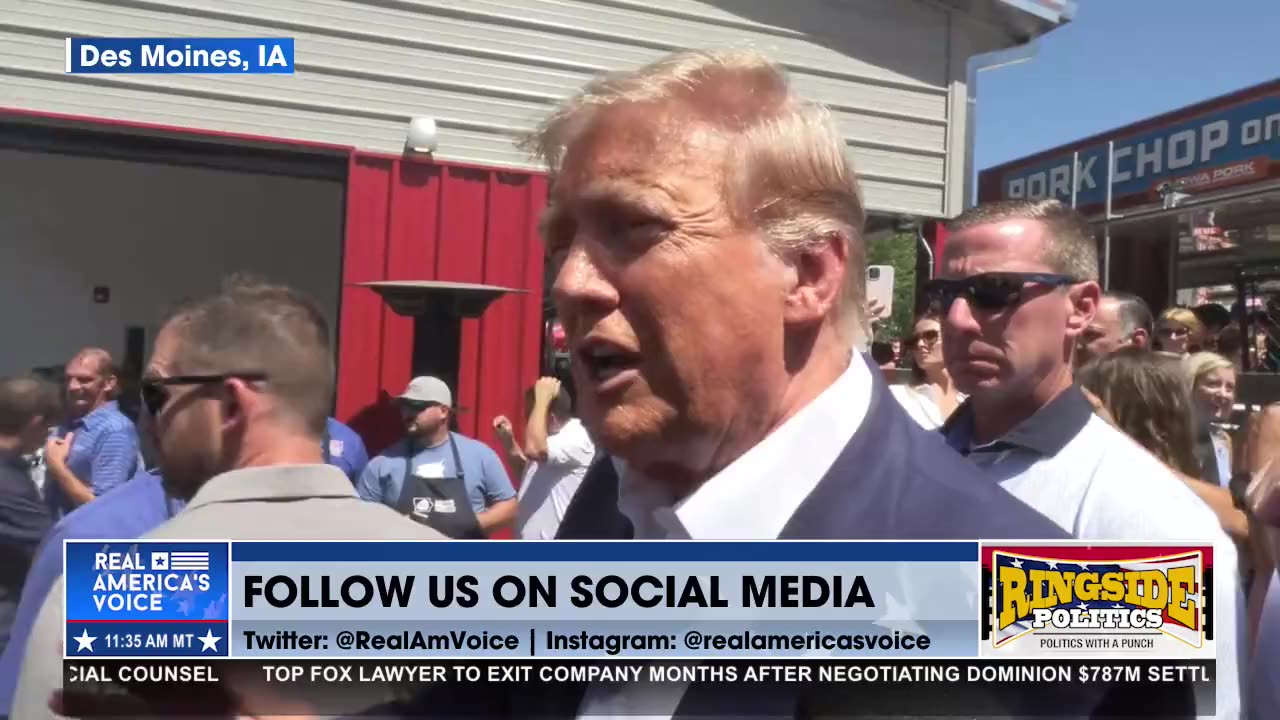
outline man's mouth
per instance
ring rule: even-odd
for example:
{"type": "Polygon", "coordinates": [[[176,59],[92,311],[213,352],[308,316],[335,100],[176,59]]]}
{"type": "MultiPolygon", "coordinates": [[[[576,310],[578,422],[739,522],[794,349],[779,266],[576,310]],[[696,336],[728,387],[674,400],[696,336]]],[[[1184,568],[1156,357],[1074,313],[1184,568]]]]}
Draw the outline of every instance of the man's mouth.
{"type": "Polygon", "coordinates": [[[638,354],[610,341],[589,338],[580,345],[576,353],[579,361],[586,370],[589,378],[594,382],[601,385],[605,384],[629,370],[634,370],[639,361],[638,354]]]}

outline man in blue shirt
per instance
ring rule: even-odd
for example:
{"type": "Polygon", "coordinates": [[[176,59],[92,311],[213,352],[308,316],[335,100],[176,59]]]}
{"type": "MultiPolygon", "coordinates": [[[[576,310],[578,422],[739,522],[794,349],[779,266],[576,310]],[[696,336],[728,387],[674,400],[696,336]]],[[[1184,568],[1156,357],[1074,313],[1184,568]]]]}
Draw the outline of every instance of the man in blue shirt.
{"type": "Polygon", "coordinates": [[[442,380],[424,375],[413,379],[404,393],[398,397],[406,427],[406,437],[370,461],[357,482],[357,491],[363,499],[387,505],[416,521],[429,526],[452,538],[464,539],[486,537],[514,522],[518,506],[515,491],[503,465],[494,451],[483,443],[449,430],[453,407],[451,391],[442,380]]]}
{"type": "Polygon", "coordinates": [[[118,379],[110,353],[99,348],[86,348],[78,353],[65,367],[66,391],[70,421],[58,429],[45,445],[46,498],[55,516],[59,517],[117,487],[133,476],[138,466],[139,447],[136,429],[112,399],[118,388],[118,379]]]}
{"type": "Polygon", "coordinates": [[[69,539],[108,539],[140,537],[169,519],[181,509],[182,503],[167,497],[158,472],[144,470],[114,492],[69,513],[56,524],[43,541],[27,575],[8,644],[0,661],[0,717],[9,712],[30,630],[47,595],[63,569],[63,541],[69,539]]]}
{"type": "Polygon", "coordinates": [[[10,377],[0,379],[0,651],[6,646],[26,576],[38,545],[51,526],[50,514],[30,476],[30,466],[25,457],[41,446],[58,407],[55,389],[36,377],[10,377]]]}
{"type": "Polygon", "coordinates": [[[342,469],[352,482],[356,483],[369,460],[366,449],[361,437],[350,427],[331,417],[326,422],[326,435],[323,441],[323,450],[326,463],[342,469]]]}

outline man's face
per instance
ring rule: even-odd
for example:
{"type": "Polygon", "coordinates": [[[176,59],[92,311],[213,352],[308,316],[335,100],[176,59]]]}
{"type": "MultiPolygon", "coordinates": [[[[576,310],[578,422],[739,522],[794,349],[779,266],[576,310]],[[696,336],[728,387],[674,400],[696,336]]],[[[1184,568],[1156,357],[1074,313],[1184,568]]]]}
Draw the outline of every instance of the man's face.
{"type": "MultiPolygon", "coordinates": [[[[218,386],[200,385],[164,386],[165,400],[159,411],[140,426],[153,434],[151,438],[166,487],[176,498],[190,498],[206,480],[229,469],[224,462],[221,403],[218,386]]],[[[177,349],[178,335],[171,329],[163,329],[156,338],[152,355],[143,376],[143,381],[183,374],[174,370],[173,362],[177,349]]]]}
{"type": "Polygon", "coordinates": [[[109,394],[114,388],[114,378],[106,372],[101,359],[93,356],[76,357],[65,366],[66,391],[70,414],[76,418],[82,417],[109,401],[109,394]]]}
{"type": "MultiPolygon", "coordinates": [[[[944,315],[943,332],[946,365],[959,390],[980,399],[997,401],[1029,395],[1041,382],[1066,366],[1068,348],[1092,319],[1098,290],[1095,282],[1064,287],[1027,281],[1016,298],[1001,308],[979,308],[970,298],[958,297],[944,315]]],[[[949,237],[945,250],[942,277],[958,279],[994,272],[1054,274],[1041,259],[1046,241],[1044,225],[1036,221],[1018,219],[967,228],[949,237]]]]}
{"type": "Polygon", "coordinates": [[[1077,365],[1082,365],[1094,358],[1104,356],[1131,344],[1131,338],[1125,334],[1118,303],[1105,297],[1099,303],[1096,314],[1080,337],[1077,349],[1077,365]]]}
{"type": "Polygon", "coordinates": [[[431,435],[435,433],[448,422],[448,408],[438,403],[402,402],[400,406],[402,419],[405,425],[406,434],[417,437],[431,435]]]}
{"type": "Polygon", "coordinates": [[[677,127],[682,117],[659,108],[624,106],[602,110],[570,149],[556,181],[546,231],[548,253],[557,273],[552,292],[572,351],[572,369],[580,400],[580,417],[604,448],[623,459],[643,467],[672,466],[697,471],[711,463],[737,422],[755,422],[777,403],[777,375],[783,372],[785,265],[769,251],[759,233],[733,222],[723,198],[724,137],[692,121],[677,127]]]}

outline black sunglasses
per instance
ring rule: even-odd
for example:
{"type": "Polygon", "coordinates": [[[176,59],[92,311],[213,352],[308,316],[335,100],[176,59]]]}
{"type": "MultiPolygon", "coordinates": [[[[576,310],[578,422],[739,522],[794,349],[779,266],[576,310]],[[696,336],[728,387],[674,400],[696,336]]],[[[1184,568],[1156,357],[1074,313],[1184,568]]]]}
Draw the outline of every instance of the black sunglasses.
{"type": "Polygon", "coordinates": [[[995,311],[1020,304],[1024,299],[1023,295],[1027,284],[1031,283],[1056,287],[1077,284],[1079,280],[1071,276],[1047,273],[991,272],[960,279],[934,279],[926,282],[925,291],[931,302],[936,303],[939,311],[945,314],[956,299],[962,296],[980,310],[995,311]]]}
{"type": "Polygon", "coordinates": [[[264,381],[268,379],[266,373],[256,372],[174,376],[169,377],[144,379],[141,383],[140,390],[141,399],[149,414],[154,417],[158,415],[170,398],[169,387],[181,385],[208,385],[221,383],[231,379],[238,379],[246,381],[264,381]]]}

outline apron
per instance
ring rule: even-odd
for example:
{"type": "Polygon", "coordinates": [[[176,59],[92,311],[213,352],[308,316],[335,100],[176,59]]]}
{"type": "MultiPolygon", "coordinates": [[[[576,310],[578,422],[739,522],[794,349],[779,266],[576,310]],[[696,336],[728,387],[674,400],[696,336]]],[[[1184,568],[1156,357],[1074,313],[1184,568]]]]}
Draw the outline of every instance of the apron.
{"type": "Polygon", "coordinates": [[[465,475],[454,437],[450,432],[449,444],[457,474],[455,477],[425,478],[413,471],[413,459],[416,454],[415,444],[411,439],[408,445],[405,471],[402,492],[392,508],[415,521],[428,526],[453,539],[486,539],[471,505],[464,481],[465,475]]]}

